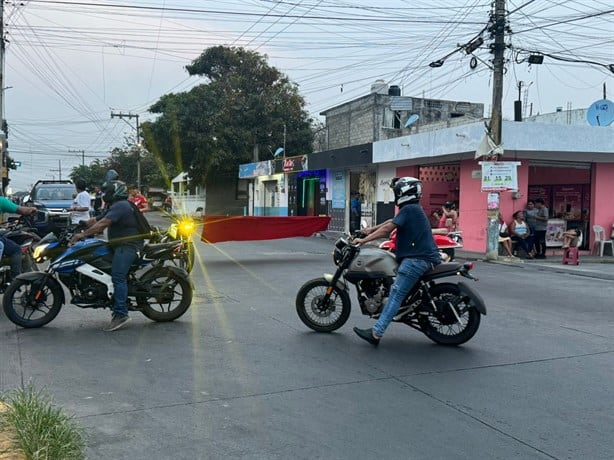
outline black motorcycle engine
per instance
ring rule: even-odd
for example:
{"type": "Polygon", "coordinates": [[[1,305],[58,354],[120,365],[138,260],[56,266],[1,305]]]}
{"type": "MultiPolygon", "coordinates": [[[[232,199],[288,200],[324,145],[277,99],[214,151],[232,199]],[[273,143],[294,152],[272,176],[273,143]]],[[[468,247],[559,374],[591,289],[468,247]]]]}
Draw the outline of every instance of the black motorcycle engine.
{"type": "Polygon", "coordinates": [[[65,275],[63,274],[59,276],[63,279],[62,280],[69,288],[73,294],[72,303],[79,306],[92,306],[96,304],[105,304],[107,300],[107,286],[80,274],[74,275],[65,275]]]}
{"type": "Polygon", "coordinates": [[[375,314],[380,312],[388,300],[389,290],[390,287],[381,279],[368,279],[359,281],[357,284],[360,294],[359,299],[362,308],[370,314],[375,314]]]}

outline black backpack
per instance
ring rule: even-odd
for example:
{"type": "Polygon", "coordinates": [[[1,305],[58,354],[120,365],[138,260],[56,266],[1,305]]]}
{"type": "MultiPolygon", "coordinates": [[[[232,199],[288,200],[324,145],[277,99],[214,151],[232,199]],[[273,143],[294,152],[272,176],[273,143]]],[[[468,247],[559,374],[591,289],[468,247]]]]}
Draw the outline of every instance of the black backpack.
{"type": "Polygon", "coordinates": [[[135,217],[137,224],[137,228],[140,236],[146,236],[150,235],[153,231],[149,223],[143,214],[138,208],[135,204],[130,201],[128,201],[131,207],[135,217]]]}

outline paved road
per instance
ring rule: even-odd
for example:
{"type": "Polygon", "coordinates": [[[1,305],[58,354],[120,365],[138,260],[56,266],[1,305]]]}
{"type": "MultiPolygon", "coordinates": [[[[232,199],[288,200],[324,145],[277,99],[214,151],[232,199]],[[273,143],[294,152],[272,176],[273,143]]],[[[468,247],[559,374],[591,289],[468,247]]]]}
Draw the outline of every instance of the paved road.
{"type": "Polygon", "coordinates": [[[84,311],[67,306],[51,324],[38,330],[20,330],[0,316],[0,391],[29,382],[44,388],[89,430],[89,459],[351,459],[362,458],[409,459],[473,459],[477,458],[526,459],[609,459],[614,448],[611,438],[613,395],[609,384],[614,379],[613,285],[607,280],[541,269],[476,262],[477,284],[490,309],[473,341],[460,348],[446,348],[432,344],[424,336],[402,325],[393,325],[377,350],[355,337],[350,326],[368,327],[373,321],[359,315],[356,306],[346,326],[334,334],[315,334],[302,325],[294,312],[294,295],[304,281],[331,269],[331,241],[323,238],[297,238],[282,240],[198,245],[201,262],[193,272],[197,287],[194,305],[182,319],[168,324],[155,324],[137,314],[127,329],[111,333],[101,332],[109,317],[108,311],[84,311]]]}

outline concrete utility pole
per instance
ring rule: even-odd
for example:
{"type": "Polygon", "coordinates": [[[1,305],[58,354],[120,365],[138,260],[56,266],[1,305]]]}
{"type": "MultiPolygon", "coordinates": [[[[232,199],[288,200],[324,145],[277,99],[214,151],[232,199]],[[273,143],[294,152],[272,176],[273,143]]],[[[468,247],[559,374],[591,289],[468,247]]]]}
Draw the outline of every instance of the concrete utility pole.
{"type": "MultiPolygon", "coordinates": [[[[4,0],[0,0],[0,123],[3,127],[5,122],[4,117],[4,92],[5,88],[4,81],[5,53],[4,26],[4,20],[3,16],[4,8],[4,0]]],[[[8,178],[8,173],[6,157],[6,138],[4,134],[3,137],[0,141],[0,178],[2,182],[0,185],[0,196],[4,196],[4,181],[5,177],[8,178]]]]}
{"type": "MultiPolygon", "coordinates": [[[[502,109],[505,39],[506,18],[505,9],[505,0],[495,0],[495,8],[492,23],[491,36],[494,37],[493,81],[492,108],[489,133],[496,146],[500,146],[502,142],[502,109]]],[[[487,219],[488,217],[486,259],[495,260],[498,258],[498,247],[499,225],[498,216],[499,212],[500,192],[494,192],[496,200],[490,200],[492,204],[496,203],[496,207],[491,204],[487,209],[487,219]]],[[[492,155],[492,161],[498,161],[498,153],[492,155]]]]}
{"type": "Polygon", "coordinates": [[[117,113],[111,112],[111,118],[117,117],[122,119],[126,118],[130,119],[132,118],[136,118],[136,137],[137,153],[136,151],[137,157],[137,188],[141,191],[141,178],[140,155],[140,151],[141,147],[139,127],[139,114],[131,114],[117,113]]]}
{"type": "Polygon", "coordinates": [[[58,172],[59,176],[59,179],[61,182],[62,178],[62,173],[61,160],[58,160],[58,169],[50,169],[51,172],[58,172]]]}
{"type": "Polygon", "coordinates": [[[81,153],[82,161],[82,166],[85,166],[84,161],[84,157],[85,151],[83,150],[70,150],[69,148],[68,153],[81,153]]]}

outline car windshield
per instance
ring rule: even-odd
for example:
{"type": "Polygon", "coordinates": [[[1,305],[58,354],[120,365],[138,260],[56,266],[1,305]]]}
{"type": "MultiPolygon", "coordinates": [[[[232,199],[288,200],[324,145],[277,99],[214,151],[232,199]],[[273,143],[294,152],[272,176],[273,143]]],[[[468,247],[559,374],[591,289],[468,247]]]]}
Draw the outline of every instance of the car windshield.
{"type": "Polygon", "coordinates": [[[67,186],[59,187],[48,187],[42,188],[37,191],[36,198],[38,200],[44,201],[47,200],[70,200],[73,198],[73,194],[76,193],[74,186],[67,186]]]}

